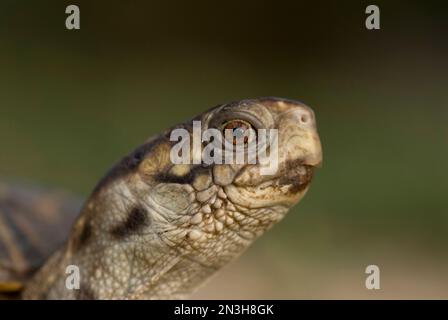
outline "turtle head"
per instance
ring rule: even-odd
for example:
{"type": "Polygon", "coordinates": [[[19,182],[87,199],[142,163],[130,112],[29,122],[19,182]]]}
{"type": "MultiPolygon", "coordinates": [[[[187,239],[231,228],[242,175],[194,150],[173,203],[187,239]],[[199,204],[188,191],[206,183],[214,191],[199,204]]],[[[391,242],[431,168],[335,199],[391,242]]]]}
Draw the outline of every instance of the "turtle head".
{"type": "MultiPolygon", "coordinates": [[[[98,185],[88,201],[72,235],[69,248],[85,261],[90,261],[91,275],[97,268],[108,268],[107,274],[123,274],[123,289],[133,278],[144,279],[133,283],[133,298],[147,294],[153,297],[173,297],[176,293],[191,291],[207,276],[238,255],[254,240],[283,217],[291,206],[297,203],[307,191],[315,168],[322,163],[322,152],[313,111],[300,102],[277,98],[261,98],[228,103],[212,108],[190,121],[176,126],[153,138],[126,157],[112,169],[98,185]],[[149,270],[158,274],[148,279],[140,276],[149,270]],[[119,257],[119,261],[109,265],[110,257],[119,257]],[[135,275],[125,273],[131,263],[135,275]]],[[[114,293],[104,293],[103,297],[122,296],[121,286],[115,285],[114,293]]],[[[89,278],[91,285],[100,287],[102,279],[89,278]]]]}
{"type": "MultiPolygon", "coordinates": [[[[242,247],[282,218],[290,207],[298,202],[308,190],[315,168],[321,165],[322,159],[321,143],[317,132],[314,112],[308,106],[296,101],[277,98],[259,98],[261,99],[244,100],[216,106],[191,120],[171,128],[136,151],[125,163],[133,163],[137,155],[139,161],[135,171],[120,182],[119,190],[126,183],[124,194],[129,194],[143,211],[148,213],[152,222],[146,233],[158,241],[185,248],[203,248],[194,252],[207,252],[202,259],[204,264],[221,264],[221,256],[213,252],[220,252],[228,237],[235,238],[242,247]],[[205,258],[205,255],[215,255],[216,259],[205,258]]],[[[222,260],[228,260],[229,255],[223,254],[222,260]]]]}
{"type": "Polygon", "coordinates": [[[214,126],[227,128],[229,122],[239,126],[239,121],[244,121],[242,126],[254,129],[256,142],[255,148],[249,154],[257,153],[257,161],[251,163],[215,165],[213,169],[213,175],[215,183],[223,187],[230,200],[235,204],[248,208],[268,208],[274,206],[290,206],[298,202],[307,190],[312,178],[315,167],[320,166],[322,161],[322,153],[320,140],[317,132],[314,112],[308,107],[300,102],[277,98],[264,98],[255,100],[247,100],[230,104],[216,109],[210,123],[214,126]]]}

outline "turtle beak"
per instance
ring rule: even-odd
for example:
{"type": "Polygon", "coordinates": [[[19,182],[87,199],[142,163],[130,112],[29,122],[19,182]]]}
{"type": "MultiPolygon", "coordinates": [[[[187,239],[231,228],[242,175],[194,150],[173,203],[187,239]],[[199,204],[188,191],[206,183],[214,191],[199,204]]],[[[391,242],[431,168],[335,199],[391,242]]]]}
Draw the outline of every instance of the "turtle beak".
{"type": "Polygon", "coordinates": [[[301,164],[316,167],[321,167],[322,163],[322,145],[317,130],[314,113],[310,108],[304,105],[296,105],[280,115],[280,136],[283,137],[285,154],[286,158],[300,160],[301,164]]]}
{"type": "Polygon", "coordinates": [[[307,153],[304,157],[304,161],[303,163],[310,166],[319,168],[322,167],[323,158],[322,153],[322,149],[320,139],[318,135],[316,130],[314,130],[311,134],[310,140],[313,142],[309,144],[309,145],[307,153]]]}

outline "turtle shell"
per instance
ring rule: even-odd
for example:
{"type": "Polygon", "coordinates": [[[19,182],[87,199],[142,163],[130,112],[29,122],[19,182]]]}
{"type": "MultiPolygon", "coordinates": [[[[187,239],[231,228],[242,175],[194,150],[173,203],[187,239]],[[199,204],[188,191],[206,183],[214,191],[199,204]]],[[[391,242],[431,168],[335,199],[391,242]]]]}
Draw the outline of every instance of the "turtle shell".
{"type": "Polygon", "coordinates": [[[71,227],[79,212],[81,201],[73,195],[62,190],[40,188],[35,186],[24,186],[17,183],[0,182],[0,298],[9,298],[19,294],[26,282],[33,274],[47,259],[54,252],[65,243],[71,227]]]}

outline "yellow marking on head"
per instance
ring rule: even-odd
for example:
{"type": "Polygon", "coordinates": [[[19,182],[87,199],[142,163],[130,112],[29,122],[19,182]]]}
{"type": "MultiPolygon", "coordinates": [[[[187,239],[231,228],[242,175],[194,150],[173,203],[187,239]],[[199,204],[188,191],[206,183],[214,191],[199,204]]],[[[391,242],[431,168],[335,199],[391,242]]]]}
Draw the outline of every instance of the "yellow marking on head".
{"type": "Polygon", "coordinates": [[[19,282],[15,281],[11,281],[7,282],[0,282],[0,292],[7,293],[17,292],[22,290],[23,288],[23,284],[19,282]]]}
{"type": "Polygon", "coordinates": [[[186,175],[190,172],[191,166],[187,164],[176,164],[170,169],[170,173],[176,176],[181,177],[186,175]]]}
{"type": "Polygon", "coordinates": [[[156,146],[148,155],[143,161],[140,166],[140,169],[144,175],[151,175],[159,173],[165,170],[171,164],[170,157],[171,146],[167,143],[163,143],[156,146]]]}

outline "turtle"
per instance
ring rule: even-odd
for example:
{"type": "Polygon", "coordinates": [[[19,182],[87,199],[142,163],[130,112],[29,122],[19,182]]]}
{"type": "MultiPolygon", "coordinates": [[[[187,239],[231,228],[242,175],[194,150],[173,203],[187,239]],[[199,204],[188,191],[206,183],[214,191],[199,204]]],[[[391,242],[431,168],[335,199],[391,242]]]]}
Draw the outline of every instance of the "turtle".
{"type": "Polygon", "coordinates": [[[298,203],[308,190],[316,169],[322,162],[322,149],[313,110],[302,102],[273,96],[236,101],[217,105],[188,121],[174,126],[148,139],[115,164],[94,187],[89,197],[84,201],[65,191],[5,182],[0,183],[0,297],[10,299],[185,299],[221,268],[237,258],[259,237],[285,217],[290,208],[298,203]],[[234,146],[236,141],[241,144],[245,161],[234,161],[238,150],[231,148],[230,154],[218,154],[219,148],[209,153],[213,161],[203,157],[208,146],[234,146]],[[265,171],[271,164],[259,154],[249,162],[248,151],[252,141],[275,161],[275,170],[265,171]],[[205,132],[212,133],[213,139],[204,139],[205,132]],[[192,145],[194,152],[187,153],[192,145]]]}

